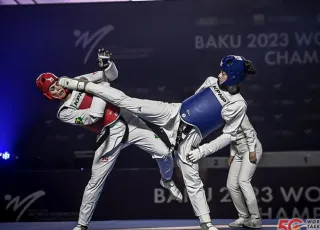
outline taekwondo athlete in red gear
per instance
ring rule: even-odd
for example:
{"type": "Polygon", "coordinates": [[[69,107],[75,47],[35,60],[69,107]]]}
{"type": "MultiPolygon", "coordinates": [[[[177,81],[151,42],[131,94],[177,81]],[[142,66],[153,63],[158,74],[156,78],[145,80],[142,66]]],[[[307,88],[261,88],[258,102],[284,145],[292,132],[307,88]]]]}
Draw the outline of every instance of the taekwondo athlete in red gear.
{"type": "MultiPolygon", "coordinates": [[[[215,86],[209,88],[204,90],[198,90],[195,95],[181,103],[168,103],[160,101],[144,100],[130,97],[118,90],[111,87],[105,87],[95,84],[67,78],[61,78],[59,83],[70,89],[76,89],[82,91],[89,92],[106,100],[120,107],[124,108],[146,120],[161,127],[167,135],[177,156],[177,163],[182,173],[186,187],[195,215],[199,217],[200,225],[203,230],[211,230],[216,229],[211,223],[210,212],[203,187],[203,184],[199,175],[199,167],[197,162],[194,163],[187,159],[187,153],[196,148],[205,137],[225,124],[221,114],[223,107],[243,100],[240,94],[233,98],[227,99],[221,94],[220,85],[216,82],[215,86]]],[[[242,75],[252,74],[251,72],[243,69],[242,75]]],[[[247,139],[253,139],[254,137],[248,135],[247,139]]],[[[232,124],[233,120],[230,120],[230,126],[235,127],[232,124]]],[[[253,132],[245,132],[249,135],[253,135],[253,132]]],[[[247,63],[243,59],[242,64],[247,63]]],[[[206,81],[203,85],[209,85],[206,81]]],[[[231,57],[236,58],[232,54],[231,57]]],[[[229,88],[234,90],[234,87],[229,88]]]]}
{"type": "MultiPolygon", "coordinates": [[[[57,84],[58,77],[51,73],[43,73],[37,78],[36,82],[37,86],[44,96],[50,99],[57,99],[62,101],[57,116],[62,122],[85,127],[99,134],[97,142],[98,148],[95,153],[93,162],[91,179],[85,189],[79,215],[78,224],[73,230],[87,230],[95,208],[103,188],[105,180],[111,171],[121,150],[122,149],[132,144],[150,153],[157,162],[159,167],[162,178],[160,182],[163,187],[169,190],[172,196],[180,202],[182,199],[182,195],[172,180],[173,168],[173,161],[172,156],[167,146],[162,142],[160,138],[155,138],[155,135],[141,119],[125,110],[117,107],[95,96],[75,90],[71,91],[57,84]],[[103,136],[107,132],[108,134],[107,138],[103,136]]],[[[107,57],[106,53],[104,53],[105,59],[98,62],[105,67],[104,71],[87,74],[77,77],[79,79],[96,82],[103,86],[109,85],[108,81],[114,80],[118,75],[115,65],[107,57]]]]}

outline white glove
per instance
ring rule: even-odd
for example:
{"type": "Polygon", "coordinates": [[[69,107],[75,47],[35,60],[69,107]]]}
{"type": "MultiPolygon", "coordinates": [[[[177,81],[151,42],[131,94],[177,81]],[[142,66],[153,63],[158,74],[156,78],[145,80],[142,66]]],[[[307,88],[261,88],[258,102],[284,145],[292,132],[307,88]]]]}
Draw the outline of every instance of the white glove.
{"type": "Polygon", "coordinates": [[[77,79],[65,77],[60,77],[58,80],[58,85],[62,86],[64,88],[77,91],[85,91],[86,83],[87,85],[88,81],[83,79],[77,79]]]}
{"type": "Polygon", "coordinates": [[[102,48],[98,50],[98,61],[99,67],[104,69],[108,67],[111,62],[110,61],[112,54],[111,52],[104,50],[104,48],[102,48]]]}
{"type": "Polygon", "coordinates": [[[198,161],[202,158],[205,157],[205,154],[201,153],[202,152],[198,149],[200,148],[197,148],[193,150],[187,154],[187,160],[192,163],[196,163],[198,161]]]}
{"type": "Polygon", "coordinates": [[[116,78],[117,80],[118,75],[118,71],[114,63],[115,62],[110,62],[109,66],[104,70],[104,77],[106,80],[106,81],[110,82],[115,80],[116,78]]]}
{"type": "Polygon", "coordinates": [[[109,82],[114,81],[118,76],[118,71],[115,65],[111,60],[112,53],[101,48],[101,49],[98,50],[98,60],[99,66],[104,72],[104,79],[109,82]]]}

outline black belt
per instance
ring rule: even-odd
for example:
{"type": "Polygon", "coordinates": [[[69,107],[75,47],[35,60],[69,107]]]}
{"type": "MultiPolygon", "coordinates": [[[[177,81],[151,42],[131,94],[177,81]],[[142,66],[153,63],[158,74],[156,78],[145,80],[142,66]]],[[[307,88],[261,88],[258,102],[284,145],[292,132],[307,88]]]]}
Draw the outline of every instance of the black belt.
{"type": "MultiPolygon", "coordinates": [[[[96,149],[97,149],[101,146],[104,141],[106,141],[110,134],[110,126],[107,126],[105,129],[105,131],[99,139],[97,140],[96,145],[96,149]]],[[[128,139],[129,131],[128,125],[127,123],[121,115],[119,118],[119,120],[123,121],[126,127],[125,132],[121,141],[121,143],[126,143],[128,139]]]]}
{"type": "Polygon", "coordinates": [[[171,145],[171,149],[172,151],[176,151],[178,148],[180,144],[183,140],[184,138],[182,137],[183,133],[184,135],[188,135],[192,129],[193,128],[192,126],[187,124],[182,121],[180,121],[179,126],[177,133],[176,142],[175,140],[175,145],[171,145]]]}
{"type": "Polygon", "coordinates": [[[172,145],[168,137],[161,127],[150,122],[140,117],[153,132],[163,141],[170,150],[171,152],[177,149],[179,145],[182,141],[183,140],[182,135],[183,134],[187,135],[191,130],[193,127],[181,121],[180,120],[178,131],[175,145],[172,145]]]}
{"type": "Polygon", "coordinates": [[[140,117],[139,118],[144,121],[150,130],[153,131],[168,148],[171,148],[171,144],[169,139],[167,135],[161,127],[152,123],[147,120],[144,119],[140,117]]]}

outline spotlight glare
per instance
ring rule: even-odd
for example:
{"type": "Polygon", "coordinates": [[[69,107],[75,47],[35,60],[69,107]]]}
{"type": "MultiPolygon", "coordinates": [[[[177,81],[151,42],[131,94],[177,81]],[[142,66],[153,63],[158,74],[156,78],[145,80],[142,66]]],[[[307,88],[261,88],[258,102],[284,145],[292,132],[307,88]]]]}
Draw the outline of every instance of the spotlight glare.
{"type": "Polygon", "coordinates": [[[2,159],[7,160],[10,158],[10,154],[7,152],[3,153],[0,153],[0,156],[2,156],[2,159]]]}

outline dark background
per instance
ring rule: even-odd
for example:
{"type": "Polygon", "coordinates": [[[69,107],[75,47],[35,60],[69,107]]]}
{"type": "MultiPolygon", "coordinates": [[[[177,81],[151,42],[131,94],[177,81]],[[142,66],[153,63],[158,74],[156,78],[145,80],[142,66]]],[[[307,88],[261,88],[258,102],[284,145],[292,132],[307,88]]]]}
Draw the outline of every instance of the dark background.
{"type": "MultiPolygon", "coordinates": [[[[76,76],[97,70],[96,53],[100,46],[112,52],[119,71],[119,77],[113,85],[130,96],[172,102],[180,102],[192,94],[208,76],[217,76],[219,72],[219,63],[222,57],[229,54],[242,55],[253,62],[257,70],[257,75],[248,79],[240,91],[248,103],[248,115],[257,132],[265,152],[298,151],[319,151],[320,90],[319,70],[320,54],[320,1],[304,1],[254,0],[236,1],[232,0],[206,1],[194,1],[143,2],[127,3],[46,5],[24,6],[0,6],[0,91],[2,95],[0,99],[0,153],[9,152],[12,158],[0,161],[4,214],[0,216],[3,221],[16,219],[18,211],[8,211],[5,207],[9,199],[8,195],[25,197],[38,190],[46,193],[42,201],[30,207],[43,211],[42,218],[49,216],[48,212],[69,212],[72,220],[76,218],[83,190],[90,176],[91,155],[85,158],[77,158],[76,151],[94,152],[95,135],[81,128],[61,123],[56,117],[59,102],[50,102],[41,96],[35,86],[35,80],[41,72],[52,72],[59,76],[76,76]],[[57,205],[56,199],[68,199],[65,207],[57,205]]],[[[156,165],[148,153],[131,146],[123,151],[107,184],[101,203],[116,206],[115,200],[123,195],[129,208],[121,212],[105,213],[106,206],[101,204],[95,215],[96,219],[117,218],[189,218],[193,216],[191,206],[172,204],[155,204],[152,197],[154,188],[159,187],[156,165]],[[134,208],[142,198],[151,206],[134,208]],[[142,189],[137,186],[137,181],[144,181],[148,186],[142,189]],[[154,207],[155,211],[151,217],[147,210],[154,207]],[[141,168],[134,172],[129,168],[141,168]]],[[[309,168],[263,168],[255,173],[254,182],[260,189],[270,185],[276,194],[273,201],[261,206],[277,210],[284,205],[288,213],[298,206],[301,215],[305,207],[309,209],[309,217],[320,217],[319,199],[311,203],[304,197],[306,188],[314,198],[320,197],[318,176],[319,167],[309,168]],[[281,186],[298,189],[303,186],[302,196],[299,202],[284,203],[280,191],[281,186]]],[[[226,204],[218,201],[224,193],[219,190],[226,183],[227,169],[210,169],[203,172],[205,187],[213,187],[215,195],[210,203],[214,217],[231,218],[235,216],[235,211],[231,204],[226,204]]],[[[229,156],[228,148],[224,148],[213,156],[229,156]]],[[[42,219],[29,213],[23,215],[24,220],[42,219]]],[[[179,186],[183,187],[178,170],[176,174],[179,186]]],[[[209,141],[221,133],[217,132],[204,141],[209,141]]],[[[277,218],[274,213],[267,217],[277,218]]]]}

